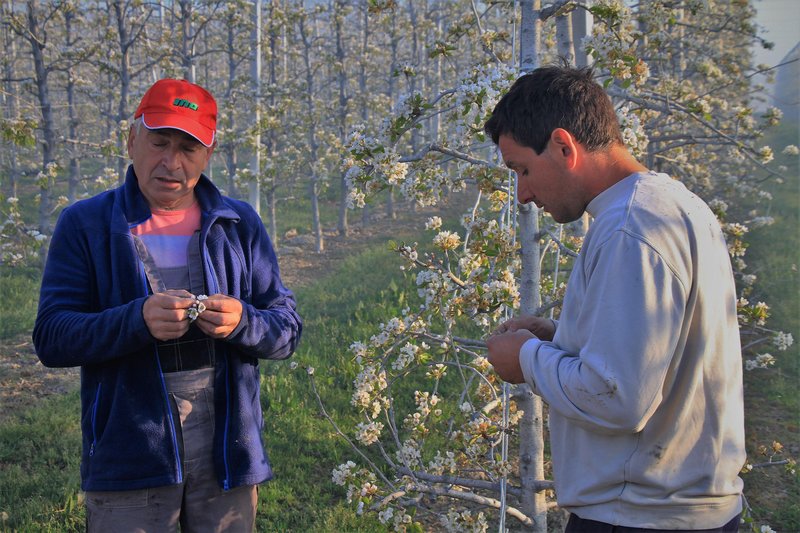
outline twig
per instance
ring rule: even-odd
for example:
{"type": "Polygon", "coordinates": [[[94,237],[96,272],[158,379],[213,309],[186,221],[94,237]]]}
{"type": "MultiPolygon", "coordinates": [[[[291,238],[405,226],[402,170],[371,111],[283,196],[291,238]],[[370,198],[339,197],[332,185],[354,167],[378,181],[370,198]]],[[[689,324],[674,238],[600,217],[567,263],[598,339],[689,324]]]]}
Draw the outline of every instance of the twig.
{"type": "Polygon", "coordinates": [[[752,468],[762,468],[766,467],[775,466],[785,465],[789,464],[789,459],[784,459],[786,460],[774,461],[770,461],[753,465],[752,466],[751,464],[752,468]]]}
{"type": "Polygon", "coordinates": [[[312,387],[312,390],[323,415],[329,422],[333,426],[336,431],[364,461],[368,463],[374,472],[378,474],[389,487],[394,487],[393,483],[386,478],[378,467],[361,451],[339,427],[326,410],[316,387],[314,379],[312,374],[307,374],[312,387]]]}

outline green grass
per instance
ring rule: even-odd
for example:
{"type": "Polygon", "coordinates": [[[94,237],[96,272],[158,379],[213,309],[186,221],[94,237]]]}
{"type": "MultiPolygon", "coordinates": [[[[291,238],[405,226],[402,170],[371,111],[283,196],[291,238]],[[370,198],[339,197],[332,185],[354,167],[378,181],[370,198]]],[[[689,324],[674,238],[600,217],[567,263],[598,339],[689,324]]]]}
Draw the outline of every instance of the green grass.
{"type": "Polygon", "coordinates": [[[0,426],[0,510],[2,531],[43,532],[83,531],[83,510],[79,503],[79,472],[80,454],[79,399],[77,391],[67,395],[51,397],[35,409],[25,412],[0,426]]]}
{"type": "Polygon", "coordinates": [[[346,427],[355,425],[355,413],[349,406],[351,384],[357,369],[346,348],[352,341],[372,334],[374,325],[399,311],[397,285],[392,281],[400,276],[393,253],[380,246],[346,260],[333,275],[314,285],[297,291],[298,307],[304,318],[304,335],[294,359],[301,367],[288,371],[288,362],[268,363],[263,387],[268,408],[265,414],[267,447],[276,472],[275,480],[264,486],[260,494],[262,506],[259,513],[260,531],[381,531],[380,525],[372,518],[358,518],[344,501],[344,491],[331,482],[331,470],[354,455],[327,421],[321,416],[304,367],[315,367],[314,377],[327,410],[346,427]],[[264,499],[272,503],[263,506],[264,499]]]}
{"type": "MultiPolygon", "coordinates": [[[[319,412],[307,375],[301,367],[291,372],[288,361],[264,363],[263,395],[266,443],[276,478],[259,489],[258,531],[383,531],[382,526],[372,517],[358,517],[346,503],[344,491],[331,482],[331,470],[353,456],[349,449],[319,412]]],[[[7,516],[0,529],[14,531],[82,531],[84,511],[79,503],[79,469],[80,451],[79,400],[77,392],[52,399],[11,419],[0,426],[0,511],[7,516]]],[[[347,260],[332,274],[312,285],[297,290],[298,307],[305,319],[305,333],[294,359],[302,365],[315,367],[317,384],[328,408],[345,426],[355,420],[355,414],[349,407],[349,391],[356,369],[346,350],[351,341],[370,335],[375,324],[400,311],[402,274],[397,267],[395,255],[381,244],[347,260]]]]}
{"type": "Polygon", "coordinates": [[[13,269],[0,265],[0,300],[3,304],[0,308],[0,339],[5,339],[20,333],[30,332],[33,328],[38,302],[38,292],[41,276],[41,271],[34,268],[17,268],[13,269]]]}
{"type": "MultiPolygon", "coordinates": [[[[747,372],[745,376],[746,425],[749,462],[754,463],[766,462],[768,458],[758,454],[757,450],[760,445],[770,446],[773,441],[781,442],[787,449],[776,460],[788,458],[799,459],[797,445],[800,440],[800,395],[797,390],[800,377],[800,253],[800,170],[797,156],[777,155],[776,160],[787,167],[784,183],[772,183],[767,188],[773,195],[769,213],[775,220],[775,224],[754,230],[749,236],[750,245],[745,259],[758,276],[757,288],[750,300],[767,302],[771,308],[768,327],[793,334],[795,343],[789,350],[780,352],[771,347],[764,347],[778,360],[774,368],[747,372]]],[[[780,466],[757,469],[743,476],[745,483],[745,493],[754,511],[757,525],[768,524],[778,531],[800,531],[800,479],[780,466]]],[[[784,145],[798,143],[798,124],[786,124],[779,129],[766,141],[778,154],[784,145]]]]}

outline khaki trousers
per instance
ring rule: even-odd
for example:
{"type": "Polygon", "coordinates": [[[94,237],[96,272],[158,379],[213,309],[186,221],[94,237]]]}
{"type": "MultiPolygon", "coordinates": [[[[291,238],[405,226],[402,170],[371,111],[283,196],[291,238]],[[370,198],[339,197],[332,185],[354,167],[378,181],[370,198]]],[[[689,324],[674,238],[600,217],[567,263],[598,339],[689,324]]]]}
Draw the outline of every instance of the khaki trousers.
{"type": "Polygon", "coordinates": [[[87,532],[92,533],[177,533],[179,525],[182,533],[224,532],[229,533],[251,533],[254,529],[258,489],[253,485],[223,491],[218,484],[213,468],[212,453],[214,429],[213,368],[167,373],[165,379],[179,436],[184,480],[182,484],[128,491],[86,492],[87,532]]]}

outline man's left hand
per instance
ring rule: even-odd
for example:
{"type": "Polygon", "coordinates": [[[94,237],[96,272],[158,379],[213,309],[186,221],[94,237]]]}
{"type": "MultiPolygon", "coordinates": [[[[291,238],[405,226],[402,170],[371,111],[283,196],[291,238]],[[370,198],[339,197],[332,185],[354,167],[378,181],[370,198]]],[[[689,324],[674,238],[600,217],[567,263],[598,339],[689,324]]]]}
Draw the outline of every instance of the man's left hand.
{"type": "Polygon", "coordinates": [[[512,332],[502,333],[493,335],[487,339],[488,355],[487,359],[501,379],[510,383],[521,383],[525,382],[519,358],[522,345],[529,340],[536,337],[529,331],[524,329],[520,329],[512,332]]]}
{"type": "Polygon", "coordinates": [[[195,323],[200,329],[204,333],[210,337],[220,339],[227,337],[231,332],[235,330],[241,320],[243,310],[241,301],[235,298],[221,294],[215,294],[202,301],[206,309],[197,316],[195,323]]]}

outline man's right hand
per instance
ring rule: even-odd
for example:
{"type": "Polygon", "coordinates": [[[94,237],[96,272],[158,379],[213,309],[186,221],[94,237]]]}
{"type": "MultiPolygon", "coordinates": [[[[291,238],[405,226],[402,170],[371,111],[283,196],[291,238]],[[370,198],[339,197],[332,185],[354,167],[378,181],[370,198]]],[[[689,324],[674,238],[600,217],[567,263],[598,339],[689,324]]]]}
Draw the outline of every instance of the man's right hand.
{"type": "Polygon", "coordinates": [[[552,341],[555,334],[556,326],[553,320],[545,318],[527,315],[521,315],[501,323],[491,334],[494,335],[522,330],[526,330],[532,333],[538,338],[545,341],[552,341]]]}
{"type": "Polygon", "coordinates": [[[151,295],[146,300],[143,306],[143,318],[152,336],[161,341],[173,340],[181,337],[188,331],[190,324],[187,311],[195,302],[192,294],[184,290],[169,290],[164,292],[151,295]]]}

